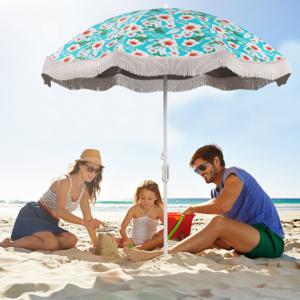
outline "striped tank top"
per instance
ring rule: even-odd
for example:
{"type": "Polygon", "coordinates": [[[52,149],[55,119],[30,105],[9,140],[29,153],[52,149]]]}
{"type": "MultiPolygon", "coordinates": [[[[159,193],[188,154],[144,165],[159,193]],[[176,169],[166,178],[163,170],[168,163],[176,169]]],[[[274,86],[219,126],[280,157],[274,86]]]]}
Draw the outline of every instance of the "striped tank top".
{"type": "MultiPolygon", "coordinates": [[[[57,219],[56,206],[56,193],[54,192],[49,188],[43,195],[39,200],[38,203],[45,209],[53,216],[57,219]]],[[[71,195],[72,185],[72,180],[71,176],[67,175],[66,175],[69,181],[69,189],[66,195],[65,209],[70,212],[74,211],[78,206],[83,195],[85,190],[85,185],[83,184],[78,198],[76,201],[72,201],[71,195]]],[[[59,185],[60,181],[59,179],[57,183],[59,185]]]]}

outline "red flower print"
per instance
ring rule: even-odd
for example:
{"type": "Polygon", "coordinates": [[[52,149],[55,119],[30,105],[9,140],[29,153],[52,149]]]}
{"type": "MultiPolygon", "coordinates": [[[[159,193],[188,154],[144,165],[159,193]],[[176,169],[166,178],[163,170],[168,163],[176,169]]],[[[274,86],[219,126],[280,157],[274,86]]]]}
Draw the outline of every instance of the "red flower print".
{"type": "Polygon", "coordinates": [[[277,55],[277,56],[274,58],[278,61],[282,60],[282,56],[277,55]]]}
{"type": "Polygon", "coordinates": [[[232,42],[229,42],[229,46],[235,49],[238,48],[238,45],[232,42]]]}
{"type": "Polygon", "coordinates": [[[108,47],[110,47],[114,45],[114,42],[110,42],[108,45],[108,47]]]}
{"type": "Polygon", "coordinates": [[[95,43],[93,46],[93,48],[97,48],[96,49],[102,46],[102,42],[97,42],[99,43],[95,43]]]}
{"type": "Polygon", "coordinates": [[[217,26],[213,26],[214,29],[218,32],[223,32],[223,29],[217,26]]]}
{"type": "Polygon", "coordinates": [[[203,21],[208,21],[208,19],[202,16],[199,16],[199,20],[200,19],[203,21]]]}
{"type": "Polygon", "coordinates": [[[75,58],[72,56],[69,56],[65,57],[60,61],[65,62],[69,62],[73,60],[75,58]]]}
{"type": "Polygon", "coordinates": [[[137,40],[135,39],[131,39],[127,41],[127,43],[133,46],[136,46],[140,44],[141,43],[137,40]]]}
{"type": "Polygon", "coordinates": [[[193,24],[189,24],[185,26],[184,29],[189,31],[193,31],[197,29],[197,26],[193,24]]]}
{"type": "Polygon", "coordinates": [[[136,56],[143,56],[145,55],[141,52],[135,51],[137,52],[132,53],[136,56]]]}
{"type": "Polygon", "coordinates": [[[171,17],[168,15],[159,15],[158,18],[163,20],[167,20],[171,17]]]}
{"type": "Polygon", "coordinates": [[[228,23],[226,24],[230,23],[228,20],[222,19],[221,21],[224,23],[228,23]]]}
{"type": "Polygon", "coordinates": [[[91,30],[87,30],[83,32],[82,35],[88,35],[92,33],[92,31],[91,30]]]}
{"type": "Polygon", "coordinates": [[[174,41],[170,39],[165,39],[161,41],[161,44],[167,47],[172,47],[174,45],[174,41]]]}
{"type": "Polygon", "coordinates": [[[196,43],[197,42],[193,39],[189,39],[184,41],[183,42],[182,44],[188,47],[194,46],[196,43]]]}
{"type": "Polygon", "coordinates": [[[128,19],[127,17],[123,17],[118,20],[121,22],[123,22],[128,19]]]}
{"type": "Polygon", "coordinates": [[[270,51],[274,50],[273,49],[271,46],[266,44],[265,46],[264,44],[264,49],[270,51]]]}
{"type": "Polygon", "coordinates": [[[193,19],[193,16],[189,15],[183,15],[179,17],[181,18],[179,19],[188,20],[193,19]]]}
{"type": "Polygon", "coordinates": [[[200,52],[196,51],[192,51],[188,53],[188,56],[193,57],[197,57],[201,55],[200,52]]]}
{"type": "Polygon", "coordinates": [[[254,51],[258,51],[258,47],[254,45],[250,45],[251,49],[256,50],[254,51]]]}
{"type": "Polygon", "coordinates": [[[70,45],[67,49],[68,51],[72,52],[78,49],[79,49],[79,44],[74,44],[70,45]]]}
{"type": "Polygon", "coordinates": [[[124,31],[126,31],[130,26],[131,25],[127,25],[121,29],[124,31]]]}
{"type": "Polygon", "coordinates": [[[247,61],[250,61],[251,60],[250,57],[244,54],[243,56],[242,54],[242,58],[247,61]]]}
{"type": "Polygon", "coordinates": [[[166,41],[165,40],[164,45],[168,46],[172,46],[173,42],[172,44],[172,41],[166,41]]]}
{"type": "Polygon", "coordinates": [[[104,53],[99,57],[102,58],[108,55],[108,53],[106,52],[104,53]]]}

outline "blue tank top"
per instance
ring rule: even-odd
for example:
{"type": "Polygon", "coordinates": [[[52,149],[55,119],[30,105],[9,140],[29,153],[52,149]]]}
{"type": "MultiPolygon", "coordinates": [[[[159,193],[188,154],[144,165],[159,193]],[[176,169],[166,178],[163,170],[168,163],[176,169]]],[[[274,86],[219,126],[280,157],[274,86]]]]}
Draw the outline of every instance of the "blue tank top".
{"type": "Polygon", "coordinates": [[[276,208],[271,199],[252,176],[244,170],[234,167],[225,169],[222,178],[221,186],[216,188],[211,191],[212,199],[218,196],[224,187],[224,183],[227,177],[231,174],[235,174],[243,183],[243,187],[241,192],[230,211],[226,212],[223,216],[243,222],[250,225],[260,224],[264,224],[271,230],[282,238],[284,238],[284,234],[276,208]]]}

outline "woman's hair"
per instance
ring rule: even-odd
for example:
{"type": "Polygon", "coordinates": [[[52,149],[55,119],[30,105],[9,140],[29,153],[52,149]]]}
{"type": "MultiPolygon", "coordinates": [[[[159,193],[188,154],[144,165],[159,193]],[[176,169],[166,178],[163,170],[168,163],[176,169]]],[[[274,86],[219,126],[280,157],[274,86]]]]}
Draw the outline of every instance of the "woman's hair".
{"type": "MultiPolygon", "coordinates": [[[[97,193],[98,195],[101,189],[100,184],[100,183],[102,179],[103,168],[105,167],[101,166],[100,165],[99,170],[94,178],[91,182],[85,182],[86,187],[89,195],[90,201],[90,202],[94,204],[95,203],[97,198],[97,193]]],[[[76,174],[79,172],[79,166],[87,163],[83,161],[76,161],[75,165],[73,167],[69,173],[69,175],[76,174]]]]}
{"type": "Polygon", "coordinates": [[[156,197],[156,199],[154,203],[162,208],[163,208],[163,203],[161,195],[159,189],[158,184],[151,180],[145,180],[137,189],[134,196],[134,203],[137,204],[140,196],[141,191],[145,189],[146,190],[148,190],[154,193],[156,197]]]}
{"type": "Polygon", "coordinates": [[[225,162],[224,160],[222,151],[220,147],[216,145],[212,144],[208,145],[206,145],[198,149],[197,150],[193,155],[190,161],[190,166],[193,167],[196,159],[202,159],[206,161],[211,162],[213,161],[215,157],[218,157],[220,161],[220,165],[223,166],[225,166],[225,162]]]}

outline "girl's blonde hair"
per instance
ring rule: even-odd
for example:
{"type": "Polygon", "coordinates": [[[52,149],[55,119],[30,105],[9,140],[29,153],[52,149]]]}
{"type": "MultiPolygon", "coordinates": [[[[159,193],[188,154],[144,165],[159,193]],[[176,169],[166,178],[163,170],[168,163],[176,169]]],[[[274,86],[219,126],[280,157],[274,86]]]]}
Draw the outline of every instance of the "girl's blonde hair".
{"type": "Polygon", "coordinates": [[[134,196],[134,203],[137,204],[141,191],[145,189],[151,191],[155,194],[156,198],[155,202],[154,203],[162,208],[163,208],[163,203],[162,198],[160,193],[158,184],[151,180],[145,180],[145,181],[141,183],[139,187],[137,189],[134,196]]]}

